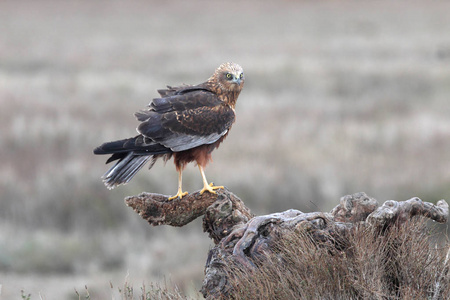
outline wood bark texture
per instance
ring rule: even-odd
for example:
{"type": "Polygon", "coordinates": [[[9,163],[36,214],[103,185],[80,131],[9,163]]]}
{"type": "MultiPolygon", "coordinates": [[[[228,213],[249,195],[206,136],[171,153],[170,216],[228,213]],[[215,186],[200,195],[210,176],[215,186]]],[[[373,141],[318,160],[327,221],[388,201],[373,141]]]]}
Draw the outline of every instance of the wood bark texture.
{"type": "Polygon", "coordinates": [[[406,222],[415,217],[423,217],[442,223],[447,222],[449,214],[449,206],[445,200],[440,200],[435,204],[424,202],[418,198],[414,198],[401,202],[390,200],[381,205],[374,199],[362,192],[342,197],[339,204],[330,212],[314,212],[306,213],[293,209],[282,212],[255,217],[237,196],[226,190],[217,190],[217,194],[195,192],[182,198],[169,201],[167,196],[157,194],[143,193],[137,196],[126,197],[125,202],[153,226],[160,225],[182,226],[203,215],[203,229],[215,243],[215,247],[210,250],[205,267],[205,277],[201,291],[206,299],[226,298],[232,294],[230,282],[230,262],[236,263],[248,270],[249,274],[257,267],[256,261],[276,249],[276,245],[287,235],[307,233],[313,242],[329,244],[336,248],[345,250],[346,240],[356,226],[370,226],[379,230],[381,236],[387,228],[406,222]]]}

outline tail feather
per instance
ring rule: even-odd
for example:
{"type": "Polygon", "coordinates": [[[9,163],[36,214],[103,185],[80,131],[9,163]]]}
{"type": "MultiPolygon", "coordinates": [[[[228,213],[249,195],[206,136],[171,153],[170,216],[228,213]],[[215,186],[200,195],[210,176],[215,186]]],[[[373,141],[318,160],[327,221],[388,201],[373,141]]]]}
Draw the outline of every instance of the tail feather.
{"type": "Polygon", "coordinates": [[[105,185],[108,189],[112,189],[117,186],[121,184],[125,184],[129,182],[144,165],[151,159],[151,168],[156,160],[156,155],[137,155],[131,151],[124,157],[120,160],[109,170],[102,176],[103,181],[105,185]]]}
{"type": "Polygon", "coordinates": [[[131,141],[135,140],[135,138],[129,138],[131,139],[126,139],[109,142],[105,143],[98,147],[94,149],[94,154],[104,154],[123,153],[125,149],[126,151],[127,149],[123,146],[127,143],[131,141]]]}
{"type": "Polygon", "coordinates": [[[131,138],[104,143],[100,146],[94,149],[94,154],[113,154],[108,159],[106,163],[117,161],[114,166],[109,169],[102,177],[104,184],[109,190],[119,185],[128,183],[143,166],[149,161],[151,161],[150,168],[153,166],[158,157],[171,154],[171,150],[159,144],[147,139],[141,135],[131,138]]]}

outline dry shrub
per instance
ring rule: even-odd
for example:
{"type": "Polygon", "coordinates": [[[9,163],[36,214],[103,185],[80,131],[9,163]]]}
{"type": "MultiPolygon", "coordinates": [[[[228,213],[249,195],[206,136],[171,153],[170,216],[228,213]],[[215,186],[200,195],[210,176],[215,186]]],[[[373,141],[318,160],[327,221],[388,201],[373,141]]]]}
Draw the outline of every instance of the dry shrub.
{"type": "Polygon", "coordinates": [[[414,220],[381,230],[365,227],[355,228],[354,234],[348,237],[338,237],[347,241],[344,245],[330,242],[317,243],[306,233],[296,233],[284,238],[274,252],[265,256],[257,262],[258,268],[252,272],[235,263],[231,268],[233,298],[242,299],[409,299],[450,299],[449,253],[450,249],[448,241],[439,244],[432,241],[433,236],[423,221],[414,220]]]}

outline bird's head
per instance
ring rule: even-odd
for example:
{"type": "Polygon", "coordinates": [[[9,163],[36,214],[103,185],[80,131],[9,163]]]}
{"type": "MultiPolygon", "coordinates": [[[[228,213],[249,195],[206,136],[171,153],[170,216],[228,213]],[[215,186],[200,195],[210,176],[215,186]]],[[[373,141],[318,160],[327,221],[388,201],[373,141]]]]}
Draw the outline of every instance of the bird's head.
{"type": "Polygon", "coordinates": [[[240,92],[244,84],[245,80],[243,70],[241,66],[235,63],[228,62],[220,65],[216,70],[213,76],[216,82],[218,82],[222,89],[226,91],[240,92]]]}

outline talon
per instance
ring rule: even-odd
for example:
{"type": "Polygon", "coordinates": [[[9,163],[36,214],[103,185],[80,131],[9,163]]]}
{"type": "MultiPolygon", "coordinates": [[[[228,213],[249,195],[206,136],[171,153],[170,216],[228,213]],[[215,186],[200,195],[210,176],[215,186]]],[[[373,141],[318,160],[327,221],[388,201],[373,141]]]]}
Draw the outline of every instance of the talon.
{"type": "Polygon", "coordinates": [[[177,198],[182,199],[182,197],[188,194],[188,192],[183,192],[180,190],[179,190],[176,195],[173,196],[168,198],[169,201],[173,200],[177,198]]]}
{"type": "Polygon", "coordinates": [[[208,184],[210,185],[205,185],[201,191],[200,190],[200,194],[202,194],[206,191],[207,191],[213,194],[218,194],[213,190],[220,189],[224,189],[224,186],[214,186],[213,183],[208,184]]]}
{"type": "Polygon", "coordinates": [[[173,196],[168,198],[169,201],[173,200],[177,198],[182,199],[182,197],[188,194],[188,192],[182,192],[182,170],[178,170],[178,176],[179,174],[178,181],[178,190],[177,194],[173,196]]]}
{"type": "Polygon", "coordinates": [[[207,191],[213,194],[218,194],[213,190],[218,189],[224,189],[224,186],[214,186],[212,182],[209,185],[206,178],[203,168],[201,165],[198,165],[199,169],[200,170],[204,186],[202,190],[200,192],[201,196],[205,191],[207,191]]]}

